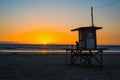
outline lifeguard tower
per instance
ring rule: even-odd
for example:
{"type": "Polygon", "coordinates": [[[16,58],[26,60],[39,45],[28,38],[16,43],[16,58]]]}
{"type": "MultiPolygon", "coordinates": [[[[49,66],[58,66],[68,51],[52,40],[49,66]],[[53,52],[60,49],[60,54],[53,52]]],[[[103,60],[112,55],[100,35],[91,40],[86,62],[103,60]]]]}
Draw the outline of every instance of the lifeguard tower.
{"type": "Polygon", "coordinates": [[[67,46],[66,53],[66,65],[68,62],[69,61],[70,64],[75,64],[79,62],[81,63],[79,64],[98,64],[102,66],[103,65],[102,58],[102,54],[104,49],[105,51],[105,48],[97,48],[96,32],[98,30],[103,28],[101,27],[94,26],[93,21],[93,7],[91,7],[91,17],[92,25],[90,26],[85,27],[81,27],[74,29],[70,30],[73,31],[78,31],[78,39],[77,43],[79,44],[75,44],[78,46],[75,48],[68,48],[67,46]],[[68,55],[70,51],[70,59],[68,60],[68,55]],[[78,59],[79,57],[79,61],[78,59]]]}

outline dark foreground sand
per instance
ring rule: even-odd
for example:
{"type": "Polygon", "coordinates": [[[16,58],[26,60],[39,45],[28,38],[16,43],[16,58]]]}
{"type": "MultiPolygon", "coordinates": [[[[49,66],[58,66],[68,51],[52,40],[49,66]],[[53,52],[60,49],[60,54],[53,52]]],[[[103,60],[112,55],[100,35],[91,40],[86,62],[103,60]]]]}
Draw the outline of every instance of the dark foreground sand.
{"type": "Polygon", "coordinates": [[[99,67],[93,66],[91,67],[87,66],[73,65],[74,66],[69,65],[65,65],[65,55],[63,54],[56,54],[32,55],[20,55],[21,53],[17,54],[8,54],[6,55],[0,54],[0,80],[120,80],[120,53],[116,54],[104,54],[103,58],[104,62],[104,67],[99,67]]]}

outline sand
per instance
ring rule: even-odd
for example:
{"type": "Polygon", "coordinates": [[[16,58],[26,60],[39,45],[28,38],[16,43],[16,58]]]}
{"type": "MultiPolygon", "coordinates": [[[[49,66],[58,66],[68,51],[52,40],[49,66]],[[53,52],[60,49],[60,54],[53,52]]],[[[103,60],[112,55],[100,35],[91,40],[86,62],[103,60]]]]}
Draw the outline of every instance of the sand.
{"type": "Polygon", "coordinates": [[[25,53],[10,53],[6,54],[2,53],[0,55],[0,80],[120,80],[120,53],[115,53],[109,54],[111,53],[105,54],[103,56],[103,67],[94,66],[90,66],[72,65],[66,65],[65,62],[65,55],[63,54],[39,54],[33,55],[31,54],[35,54],[35,53],[23,55],[25,53]]]}

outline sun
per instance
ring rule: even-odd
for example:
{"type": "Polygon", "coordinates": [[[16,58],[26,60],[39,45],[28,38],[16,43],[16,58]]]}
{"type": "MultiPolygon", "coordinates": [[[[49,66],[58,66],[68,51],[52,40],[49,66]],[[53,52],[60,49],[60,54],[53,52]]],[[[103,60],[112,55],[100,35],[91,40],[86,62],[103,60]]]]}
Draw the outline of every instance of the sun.
{"type": "Polygon", "coordinates": [[[54,40],[52,38],[46,36],[42,37],[41,37],[38,39],[35,40],[40,44],[44,44],[44,45],[53,43],[54,40]]]}
{"type": "Polygon", "coordinates": [[[42,43],[45,45],[48,43],[44,42],[42,43]]]}

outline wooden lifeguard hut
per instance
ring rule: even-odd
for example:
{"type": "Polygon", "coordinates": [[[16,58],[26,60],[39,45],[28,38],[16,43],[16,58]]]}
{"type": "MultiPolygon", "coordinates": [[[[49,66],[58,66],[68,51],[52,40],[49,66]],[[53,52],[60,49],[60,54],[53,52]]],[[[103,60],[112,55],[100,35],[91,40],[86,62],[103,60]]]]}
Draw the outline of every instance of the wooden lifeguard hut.
{"type": "Polygon", "coordinates": [[[102,58],[102,54],[104,49],[105,51],[105,48],[97,48],[97,44],[96,33],[96,31],[103,28],[101,27],[94,26],[93,21],[93,7],[91,7],[91,20],[92,24],[91,26],[81,27],[74,29],[70,30],[73,31],[78,31],[78,39],[77,43],[79,44],[75,44],[78,46],[75,48],[67,48],[66,50],[66,62],[67,64],[69,60],[70,62],[70,64],[75,64],[77,62],[79,61],[76,59],[80,58],[80,63],[83,64],[92,64],[92,61],[97,63],[101,65],[103,65],[102,58]],[[69,52],[69,50],[71,54],[70,55],[70,60],[67,59],[68,58],[67,55],[69,52]],[[98,57],[101,57],[99,58],[97,58],[97,57],[98,54],[98,57]],[[95,59],[94,61],[91,59],[95,59]]]}

